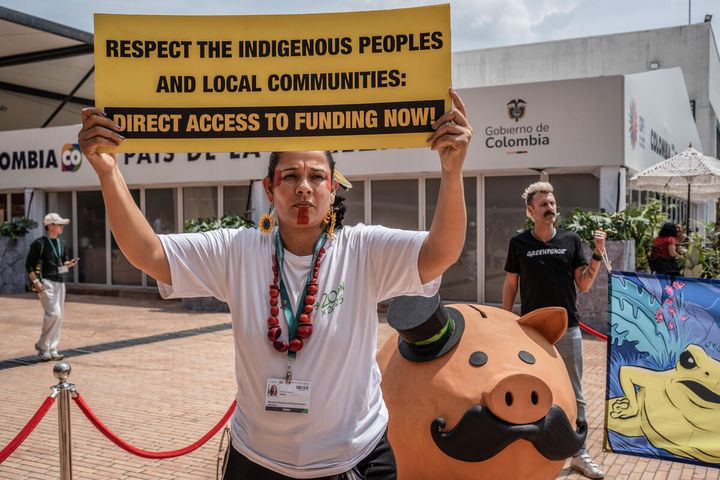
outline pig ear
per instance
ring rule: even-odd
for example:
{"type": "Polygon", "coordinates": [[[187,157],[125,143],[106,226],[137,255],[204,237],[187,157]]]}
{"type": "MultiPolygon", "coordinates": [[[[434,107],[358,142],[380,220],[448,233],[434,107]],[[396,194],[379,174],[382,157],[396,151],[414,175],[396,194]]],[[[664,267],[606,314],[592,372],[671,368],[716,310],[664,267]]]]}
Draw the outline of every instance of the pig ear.
{"type": "Polygon", "coordinates": [[[533,311],[525,315],[518,319],[518,323],[534,329],[542,335],[553,345],[563,336],[567,329],[567,312],[565,308],[559,307],[545,307],[533,311]]]}

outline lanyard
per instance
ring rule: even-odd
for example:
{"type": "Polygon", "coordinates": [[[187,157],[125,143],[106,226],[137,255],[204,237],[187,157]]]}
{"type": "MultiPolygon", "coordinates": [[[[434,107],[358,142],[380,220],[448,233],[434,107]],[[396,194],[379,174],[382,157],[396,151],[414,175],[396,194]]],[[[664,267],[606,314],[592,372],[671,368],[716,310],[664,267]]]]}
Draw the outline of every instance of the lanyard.
{"type": "Polygon", "coordinates": [[[57,248],[55,245],[53,241],[54,240],[49,237],[47,237],[47,238],[52,249],[54,254],[59,262],[60,260],[61,262],[61,247],[60,240],[56,238],[57,246],[57,248]]]}
{"type": "MultiPolygon", "coordinates": [[[[327,239],[327,233],[323,232],[315,243],[313,251],[313,256],[307,279],[298,299],[297,306],[297,312],[293,315],[292,307],[286,286],[283,280],[283,272],[284,246],[278,229],[275,236],[275,247],[278,266],[279,284],[282,301],[283,310],[288,324],[288,341],[292,340],[296,334],[299,316],[303,313],[305,307],[303,300],[307,294],[307,289],[313,278],[313,270],[319,253],[327,239]]],[[[292,359],[296,358],[297,352],[288,352],[288,356],[292,359]]]]}

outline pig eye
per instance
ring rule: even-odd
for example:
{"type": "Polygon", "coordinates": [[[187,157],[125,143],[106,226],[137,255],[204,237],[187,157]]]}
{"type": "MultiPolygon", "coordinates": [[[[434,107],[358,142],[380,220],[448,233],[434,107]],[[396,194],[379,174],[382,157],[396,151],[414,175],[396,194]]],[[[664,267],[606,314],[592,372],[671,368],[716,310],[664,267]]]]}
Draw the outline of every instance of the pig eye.
{"type": "Polygon", "coordinates": [[[688,350],[681,353],[679,362],[682,367],[686,369],[692,369],[697,367],[697,364],[692,354],[688,350]]]}
{"type": "Polygon", "coordinates": [[[480,367],[486,364],[488,360],[488,357],[486,353],[480,351],[476,351],[470,355],[469,362],[472,366],[480,367]]]}
{"type": "Polygon", "coordinates": [[[521,351],[518,353],[518,357],[524,362],[528,364],[534,364],[536,360],[534,356],[530,353],[525,351],[521,351]]]}

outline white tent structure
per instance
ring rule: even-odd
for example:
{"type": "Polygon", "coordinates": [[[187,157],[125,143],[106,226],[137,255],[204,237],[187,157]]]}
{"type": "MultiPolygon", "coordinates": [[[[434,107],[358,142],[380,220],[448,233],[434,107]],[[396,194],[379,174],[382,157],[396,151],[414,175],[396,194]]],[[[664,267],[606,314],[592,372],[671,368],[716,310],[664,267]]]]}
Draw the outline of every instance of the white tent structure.
{"type": "MultiPolygon", "coordinates": [[[[690,147],[684,151],[666,160],[656,164],[638,173],[631,178],[631,187],[638,190],[651,190],[676,195],[687,195],[688,207],[690,204],[691,196],[696,199],[715,200],[720,196],[720,160],[705,155],[694,148],[690,147]]],[[[689,207],[686,224],[686,230],[689,231],[689,214],[689,207]]]]}
{"type": "Polygon", "coordinates": [[[94,77],[93,38],[92,34],[0,6],[0,107],[0,131],[78,124],[80,111],[83,107],[94,105],[94,77]]]}

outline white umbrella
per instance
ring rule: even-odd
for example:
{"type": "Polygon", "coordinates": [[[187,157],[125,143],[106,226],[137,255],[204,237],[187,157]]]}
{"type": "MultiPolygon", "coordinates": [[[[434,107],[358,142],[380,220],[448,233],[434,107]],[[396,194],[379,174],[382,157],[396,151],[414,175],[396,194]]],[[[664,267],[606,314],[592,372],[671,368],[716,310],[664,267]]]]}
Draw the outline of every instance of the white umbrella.
{"type": "Polygon", "coordinates": [[[687,194],[688,210],[686,230],[689,231],[689,219],[691,191],[694,197],[702,199],[716,199],[720,194],[720,160],[705,155],[690,146],[685,151],[654,165],[638,173],[631,178],[631,185],[634,189],[643,190],[650,190],[677,195],[687,194]]]}

